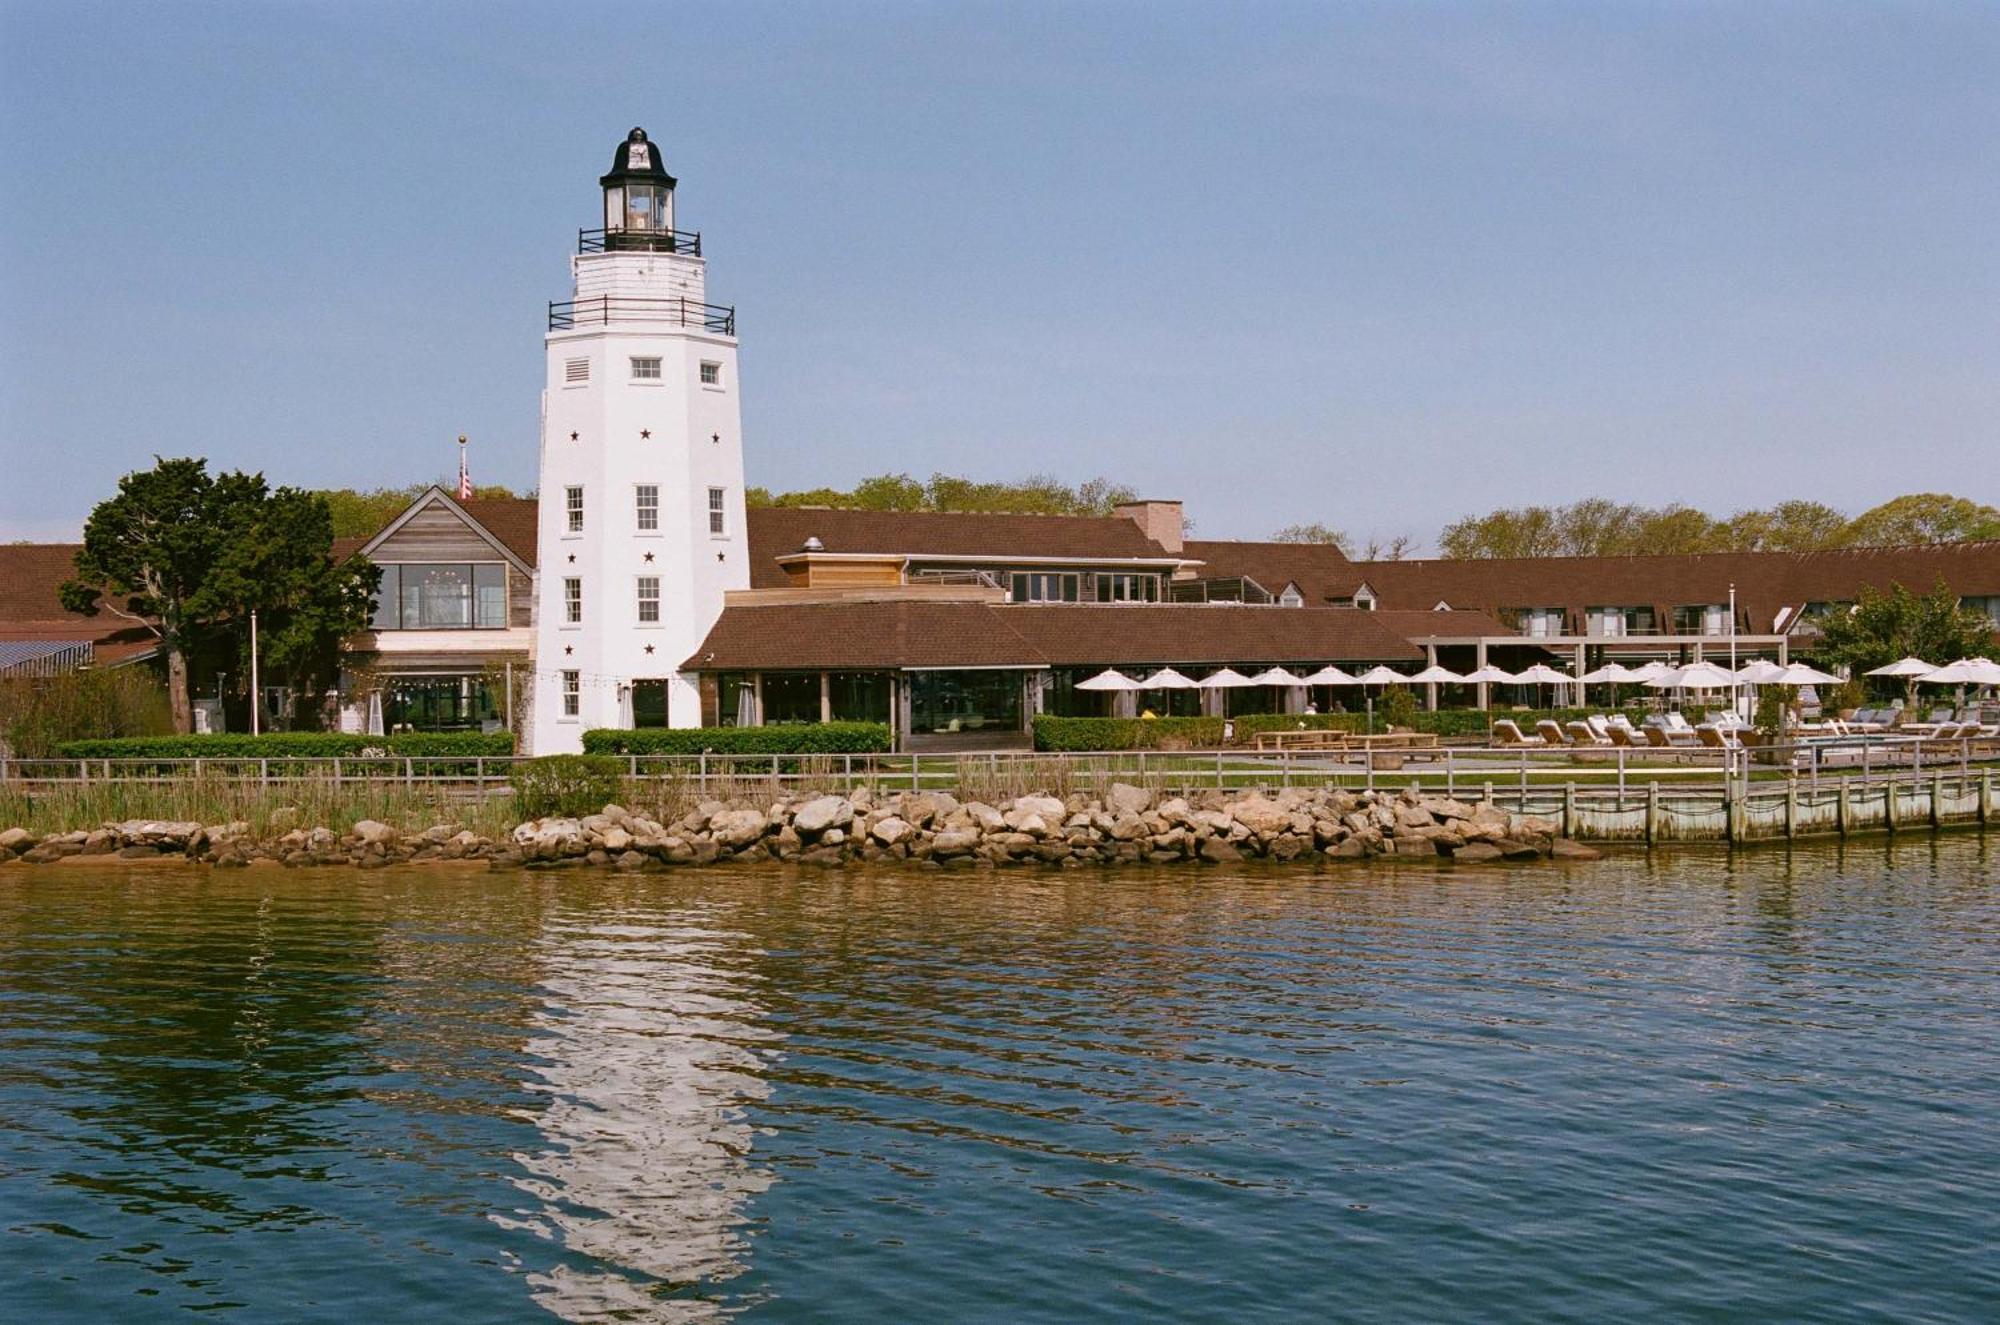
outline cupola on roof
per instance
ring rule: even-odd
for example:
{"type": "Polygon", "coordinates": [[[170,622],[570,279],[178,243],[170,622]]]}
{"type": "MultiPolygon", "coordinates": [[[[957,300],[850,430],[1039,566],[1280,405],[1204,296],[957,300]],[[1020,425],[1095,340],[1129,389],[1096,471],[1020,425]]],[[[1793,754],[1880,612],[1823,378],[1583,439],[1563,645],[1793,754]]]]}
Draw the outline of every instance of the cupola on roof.
{"type": "Polygon", "coordinates": [[[670,189],[676,186],[677,180],[666,171],[658,146],[650,140],[642,127],[634,127],[617,147],[611,172],[600,178],[600,185],[607,188],[622,183],[640,181],[659,183],[670,189]]]}

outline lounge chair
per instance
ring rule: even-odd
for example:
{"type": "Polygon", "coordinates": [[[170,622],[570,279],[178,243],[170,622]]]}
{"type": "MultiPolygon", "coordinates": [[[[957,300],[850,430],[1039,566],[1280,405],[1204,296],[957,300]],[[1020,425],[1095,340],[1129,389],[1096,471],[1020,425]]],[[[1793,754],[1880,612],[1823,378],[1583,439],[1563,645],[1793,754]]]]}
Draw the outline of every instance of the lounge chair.
{"type": "Polygon", "coordinates": [[[1692,728],[1676,713],[1669,718],[1681,718],[1678,727],[1674,726],[1669,719],[1648,718],[1644,727],[1649,744],[1657,748],[1671,747],[1688,748],[1698,745],[1699,739],[1692,728]]]}
{"type": "Polygon", "coordinates": [[[1496,719],[1492,725],[1492,742],[1495,747],[1545,747],[1548,743],[1541,735],[1525,735],[1512,719],[1496,719]]]}
{"type": "Polygon", "coordinates": [[[1646,748],[1649,744],[1643,733],[1627,724],[1607,724],[1608,738],[1614,746],[1629,748],[1646,748]]]}
{"type": "Polygon", "coordinates": [[[1574,741],[1565,731],[1561,724],[1552,719],[1545,718],[1536,721],[1536,732],[1547,746],[1560,747],[1572,745],[1574,741]]]}
{"type": "Polygon", "coordinates": [[[1583,720],[1572,720],[1565,725],[1572,745],[1583,747],[1609,747],[1612,743],[1608,735],[1601,735],[1594,730],[1590,722],[1583,720]]]}
{"type": "Polygon", "coordinates": [[[1741,750],[1743,746],[1734,728],[1725,728],[1712,724],[1704,723],[1695,728],[1699,740],[1704,747],[1712,749],[1741,750]]]}

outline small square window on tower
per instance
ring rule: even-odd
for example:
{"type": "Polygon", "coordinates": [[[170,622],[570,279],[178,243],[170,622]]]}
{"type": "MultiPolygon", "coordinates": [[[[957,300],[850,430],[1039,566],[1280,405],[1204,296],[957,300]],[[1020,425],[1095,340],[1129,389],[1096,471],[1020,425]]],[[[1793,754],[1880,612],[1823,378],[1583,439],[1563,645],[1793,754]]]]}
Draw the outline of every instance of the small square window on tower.
{"type": "Polygon", "coordinates": [[[584,384],[588,382],[590,364],[588,358],[572,358],[565,362],[565,384],[570,385],[584,384]]]}
{"type": "Polygon", "coordinates": [[[577,534],[583,532],[584,522],[584,489],[580,486],[570,486],[565,489],[566,529],[569,534],[577,534]]]}
{"type": "Polygon", "coordinates": [[[701,361],[699,369],[699,379],[701,384],[705,386],[720,386],[722,365],[715,361],[701,361]]]}
{"type": "Polygon", "coordinates": [[[708,492],[708,512],[710,535],[717,537],[726,536],[726,489],[719,487],[709,487],[708,492]]]}
{"type": "Polygon", "coordinates": [[[660,381],[662,358],[656,357],[631,357],[630,362],[632,379],[636,381],[660,381]]]}

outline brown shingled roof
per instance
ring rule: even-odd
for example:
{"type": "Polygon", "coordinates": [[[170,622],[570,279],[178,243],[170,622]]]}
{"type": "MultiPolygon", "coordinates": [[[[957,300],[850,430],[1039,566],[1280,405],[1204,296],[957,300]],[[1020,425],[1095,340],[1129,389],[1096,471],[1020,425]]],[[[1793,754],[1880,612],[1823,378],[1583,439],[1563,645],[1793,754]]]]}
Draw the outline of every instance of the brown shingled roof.
{"type": "Polygon", "coordinates": [[[0,544],[0,638],[15,640],[92,640],[95,659],[100,664],[114,663],[153,651],[159,642],[150,630],[101,609],[95,617],[66,612],[59,601],[59,586],[74,575],[74,557],[79,544],[0,544]]]}
{"type": "Polygon", "coordinates": [[[538,535],[538,499],[530,497],[478,499],[457,503],[466,513],[529,566],[536,566],[538,535]]]}
{"type": "Polygon", "coordinates": [[[867,669],[962,666],[1040,666],[1042,661],[1034,648],[995,617],[993,608],[982,602],[882,601],[878,600],[726,607],[699,648],[683,665],[692,671],[791,668],[867,669]]]}
{"type": "Polygon", "coordinates": [[[1185,544],[1184,556],[1205,563],[1196,572],[1203,578],[1249,577],[1277,596],[1289,582],[1297,585],[1308,606],[1325,606],[1331,599],[1350,597],[1364,576],[1336,545],[1324,544],[1191,540],[1185,544]]]}
{"type": "Polygon", "coordinates": [[[1171,558],[1172,554],[1144,534],[1136,522],[1125,516],[1096,517],[1041,515],[875,511],[836,508],[754,507],[747,510],[753,588],[781,587],[789,581],[775,559],[797,552],[808,538],[818,538],[827,552],[892,554],[926,557],[1052,557],[1136,561],[1171,558]]]}
{"type": "Polygon", "coordinates": [[[1232,605],[1034,605],[878,600],[727,607],[701,646],[684,665],[693,670],[1111,665],[1141,663],[1392,661],[1419,658],[1422,653],[1376,613],[1338,609],[1294,609],[1232,605]]]}

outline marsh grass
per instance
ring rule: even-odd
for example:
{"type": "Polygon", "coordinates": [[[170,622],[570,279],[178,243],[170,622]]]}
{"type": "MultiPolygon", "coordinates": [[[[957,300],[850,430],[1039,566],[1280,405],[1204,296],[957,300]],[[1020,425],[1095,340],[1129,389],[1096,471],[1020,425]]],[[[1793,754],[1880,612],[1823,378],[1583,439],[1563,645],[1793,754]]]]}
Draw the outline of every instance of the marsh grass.
{"type": "Polygon", "coordinates": [[[197,821],[207,825],[243,821],[260,837],[277,835],[293,827],[324,827],[342,832],[361,819],[373,819],[412,832],[447,823],[488,835],[502,835],[516,823],[511,795],[504,790],[485,794],[439,787],[313,778],[274,782],[218,777],[203,777],[153,781],[121,781],[58,785],[28,790],[17,784],[0,787],[0,827],[23,827],[38,835],[97,827],[105,823],[134,819],[197,821]]]}

